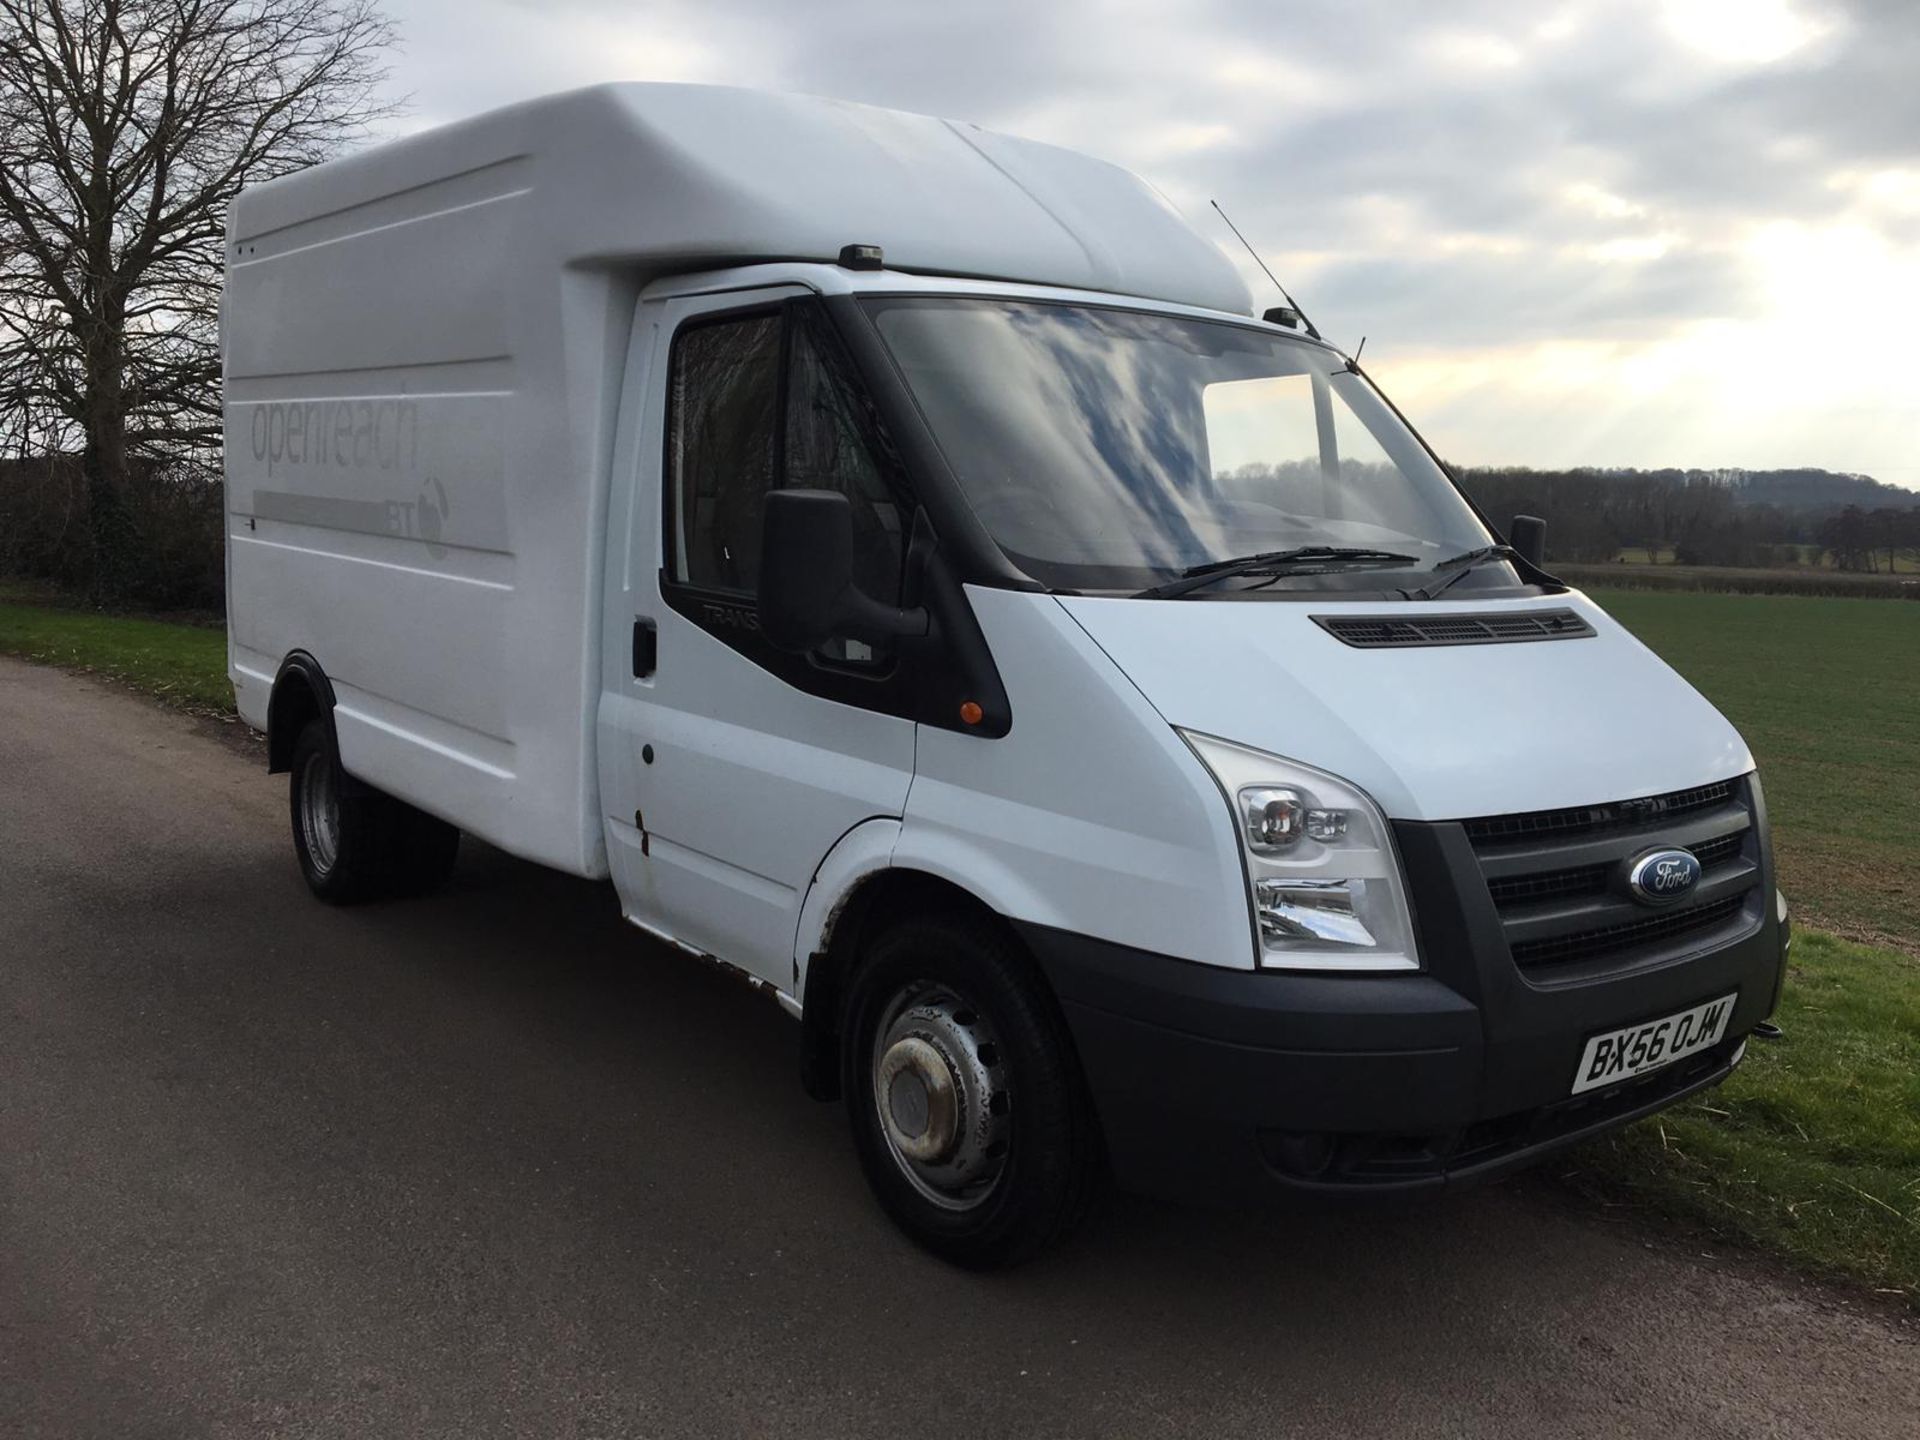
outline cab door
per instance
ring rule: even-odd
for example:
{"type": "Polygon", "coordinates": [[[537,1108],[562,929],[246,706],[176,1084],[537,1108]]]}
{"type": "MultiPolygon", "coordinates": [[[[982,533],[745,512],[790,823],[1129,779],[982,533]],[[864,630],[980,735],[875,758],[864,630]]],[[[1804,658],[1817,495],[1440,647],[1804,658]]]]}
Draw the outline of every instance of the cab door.
{"type": "Polygon", "coordinates": [[[905,677],[892,653],[846,641],[804,657],[777,652],[758,632],[756,595],[763,498],[776,487],[837,488],[849,496],[855,514],[857,578],[874,597],[899,604],[910,501],[901,469],[823,312],[806,291],[783,289],[642,303],[635,341],[651,351],[641,366],[644,414],[620,463],[633,466],[623,579],[609,587],[607,682],[601,707],[598,751],[612,867],[629,917],[685,945],[720,958],[791,995],[798,914],[813,874],[840,836],[866,819],[901,816],[912,775],[916,734],[905,677]]]}

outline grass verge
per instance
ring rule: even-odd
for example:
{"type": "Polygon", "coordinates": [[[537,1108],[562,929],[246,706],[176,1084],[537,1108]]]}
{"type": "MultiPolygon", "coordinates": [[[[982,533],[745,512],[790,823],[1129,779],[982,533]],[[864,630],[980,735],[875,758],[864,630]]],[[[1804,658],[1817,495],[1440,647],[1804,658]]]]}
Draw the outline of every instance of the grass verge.
{"type": "Polygon", "coordinates": [[[0,602],[0,652],[118,680],[173,706],[198,713],[232,715],[233,696],[226,669],[226,639],[223,630],[28,603],[0,602]]]}
{"type": "Polygon", "coordinates": [[[1779,1018],[1782,1039],[1751,1042],[1746,1060],[1724,1086],[1626,1130],[1579,1148],[1557,1167],[1563,1179],[1587,1197],[1654,1213],[1724,1241],[1772,1251],[1811,1271],[1854,1280],[1920,1308],[1920,963],[1899,953],[1805,932],[1797,936],[1779,1018]]]}
{"type": "Polygon", "coordinates": [[[1741,729],[1761,766],[1783,886],[1801,923],[1779,1016],[1785,1038],[1752,1044],[1743,1067],[1719,1090],[1575,1151],[1559,1169],[1577,1191],[1773,1253],[1811,1271],[1853,1279],[1920,1303],[1920,792],[1920,607],[1854,599],[1597,591],[1593,597],[1694,684],[1741,729]],[[1876,943],[1859,944],[1807,928],[1807,922],[1876,943]]]}

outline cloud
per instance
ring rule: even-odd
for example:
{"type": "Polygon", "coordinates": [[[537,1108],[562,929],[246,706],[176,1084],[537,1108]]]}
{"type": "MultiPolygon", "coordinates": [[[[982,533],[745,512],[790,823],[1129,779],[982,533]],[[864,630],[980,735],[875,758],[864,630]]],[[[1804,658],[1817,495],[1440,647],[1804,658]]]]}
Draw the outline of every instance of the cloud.
{"type": "MultiPolygon", "coordinates": [[[[1920,295],[1920,8],[1909,0],[1485,0],[1411,7],[1398,0],[1052,0],[875,6],[868,0],[388,0],[408,37],[394,85],[416,95],[415,122],[437,121],[548,90],[610,78],[699,80],[820,93],[962,118],[1099,153],[1146,174],[1235,255],[1259,294],[1271,293],[1205,203],[1217,196],[1329,334],[1353,342],[1362,332],[1386,382],[1403,356],[1407,400],[1434,399],[1444,448],[1467,459],[1612,463],[1829,463],[1920,484],[1920,459],[1908,447],[1920,364],[1874,327],[1835,317],[1892,385],[1892,410],[1834,420],[1825,386],[1761,414],[1734,388],[1685,368],[1726,362],[1700,335],[1739,332],[1747,346],[1772,345],[1786,366],[1815,364],[1799,328],[1835,288],[1819,266],[1871,249],[1874,283],[1920,295]],[[1597,417],[1577,427],[1540,419],[1539,395],[1514,380],[1515,355],[1582,356],[1579,404],[1597,417]],[[1652,365],[1694,376],[1692,403],[1646,405],[1632,377],[1652,365]],[[1437,382],[1446,362],[1481,377],[1471,405],[1437,382]]],[[[1880,308],[1850,283],[1840,303],[1880,308]]]]}

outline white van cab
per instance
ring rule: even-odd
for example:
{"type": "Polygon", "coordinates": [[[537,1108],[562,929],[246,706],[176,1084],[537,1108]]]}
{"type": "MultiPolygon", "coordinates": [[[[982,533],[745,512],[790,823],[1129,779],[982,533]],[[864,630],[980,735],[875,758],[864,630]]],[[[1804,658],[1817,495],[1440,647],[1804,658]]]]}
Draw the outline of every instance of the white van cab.
{"type": "Polygon", "coordinates": [[[703,87],[610,85],[515,106],[249,189],[231,210],[224,317],[230,667],[240,709],[290,780],[293,844],[313,892],[336,903],[422,891],[449,874],[461,831],[528,860],[612,883],[636,927],[747,977],[800,1021],[804,1085],[846,1105],[861,1162],[884,1207],[914,1238],[959,1263],[990,1266],[1034,1253],[1073,1226],[1099,1179],[1203,1200],[1420,1190],[1493,1173],[1669,1104],[1725,1077],[1778,997],[1787,933],[1752,756],[1728,722],[1603,611],[1542,569],[1538,521],[1502,537],[1356,364],[1283,309],[1258,318],[1236,269],[1145,183],[1102,162],[960,124],[824,101],[703,87]]]}

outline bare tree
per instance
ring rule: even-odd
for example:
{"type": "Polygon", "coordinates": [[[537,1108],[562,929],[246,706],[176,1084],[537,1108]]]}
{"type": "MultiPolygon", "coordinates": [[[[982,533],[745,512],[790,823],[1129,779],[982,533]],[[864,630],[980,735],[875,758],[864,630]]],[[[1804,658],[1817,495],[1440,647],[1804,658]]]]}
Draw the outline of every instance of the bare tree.
{"type": "Polygon", "coordinates": [[[18,449],[78,450],[86,485],[95,593],[111,595],[119,585],[130,544],[124,500],[129,486],[183,464],[206,464],[220,441],[217,317],[225,208],[241,188],[325,159],[387,110],[376,96],[393,30],[371,0],[0,0],[0,438],[18,449]]]}
{"type": "Polygon", "coordinates": [[[1867,514],[1857,506],[1849,505],[1824,520],[1819,531],[1819,543],[1832,556],[1837,570],[1862,572],[1874,570],[1873,537],[1867,514]]]}

